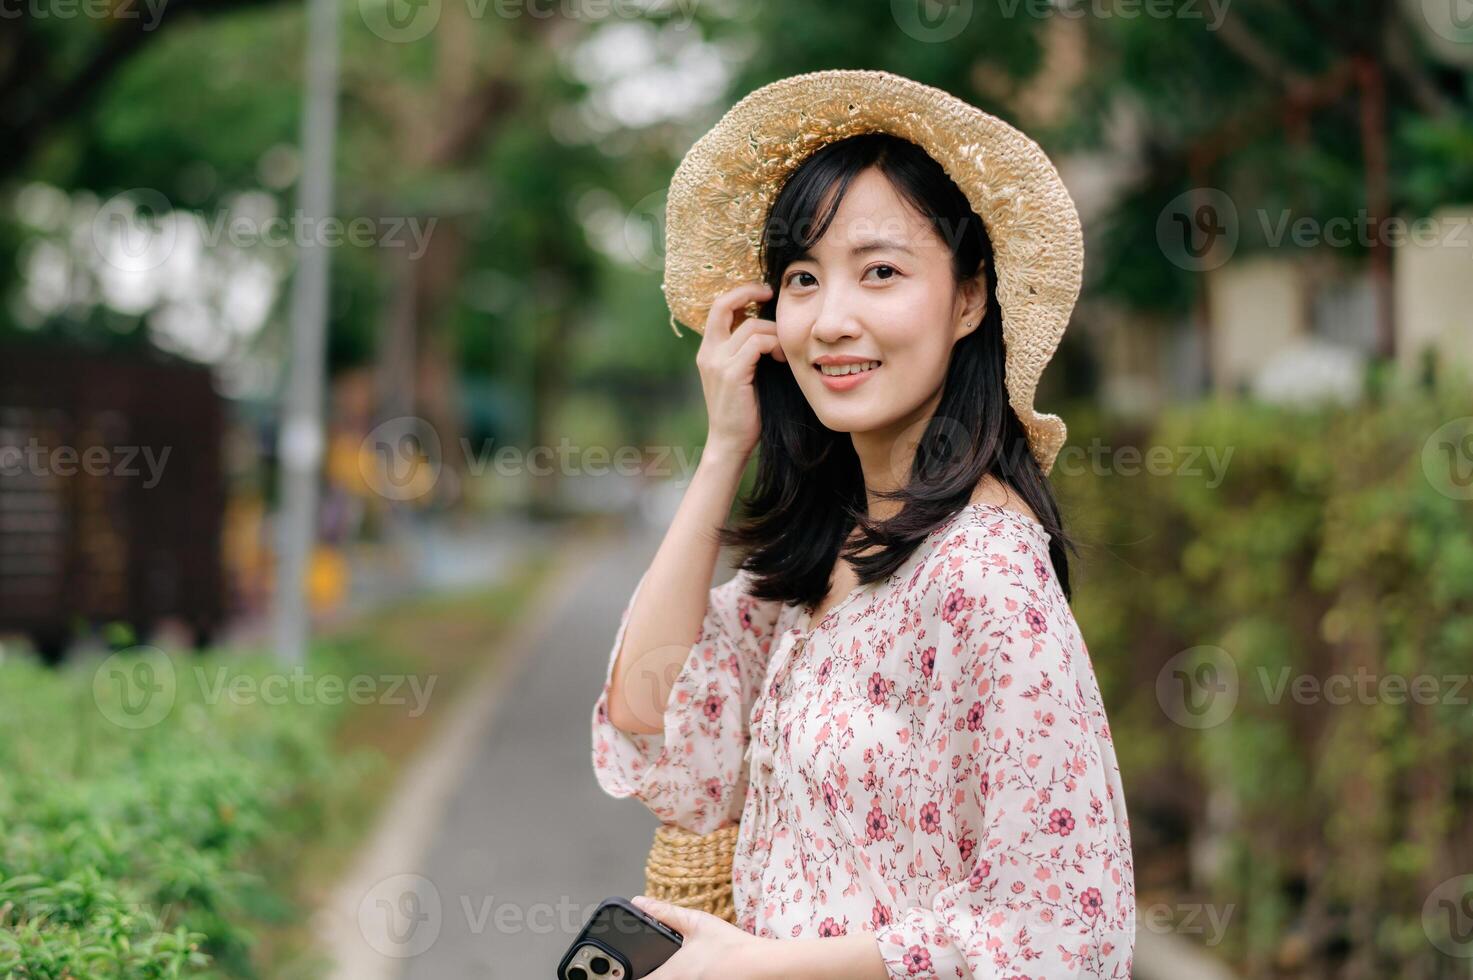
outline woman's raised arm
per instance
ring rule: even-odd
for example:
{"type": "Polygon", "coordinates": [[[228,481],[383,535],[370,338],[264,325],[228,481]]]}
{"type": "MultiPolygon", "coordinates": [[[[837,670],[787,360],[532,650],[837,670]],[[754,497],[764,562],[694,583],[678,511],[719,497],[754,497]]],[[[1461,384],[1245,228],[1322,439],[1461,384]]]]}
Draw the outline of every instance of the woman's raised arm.
{"type": "Polygon", "coordinates": [[[632,610],[612,674],[608,716],[614,726],[633,735],[661,733],[669,693],[696,637],[707,611],[708,591],[720,547],[715,533],[726,521],[748,459],[761,431],[753,381],[759,357],[777,349],[776,324],[743,315],[745,305],[768,298],[772,290],[764,283],[748,283],[724,292],[714,300],[696,358],[707,406],[709,431],[698,468],[654,559],[632,610]]]}

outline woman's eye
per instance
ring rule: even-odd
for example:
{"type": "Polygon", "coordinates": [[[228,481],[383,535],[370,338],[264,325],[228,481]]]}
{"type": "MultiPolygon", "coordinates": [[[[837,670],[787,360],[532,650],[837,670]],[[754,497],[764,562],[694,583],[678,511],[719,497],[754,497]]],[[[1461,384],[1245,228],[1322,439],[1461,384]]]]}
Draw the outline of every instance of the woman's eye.
{"type": "MultiPolygon", "coordinates": [[[[883,268],[891,272],[890,276],[882,276],[878,279],[886,283],[900,274],[900,270],[892,265],[873,265],[865,270],[866,277],[870,273],[876,273],[883,268]]],[[[799,270],[794,273],[788,273],[787,286],[804,286],[797,279],[801,276],[806,276],[813,280],[813,274],[799,270]]]]}

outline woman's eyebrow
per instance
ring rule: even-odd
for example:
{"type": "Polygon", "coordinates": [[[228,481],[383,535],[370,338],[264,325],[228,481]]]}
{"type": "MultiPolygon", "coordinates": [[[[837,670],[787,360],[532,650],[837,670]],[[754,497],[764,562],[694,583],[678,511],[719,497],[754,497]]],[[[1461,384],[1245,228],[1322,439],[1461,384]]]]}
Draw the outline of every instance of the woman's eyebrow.
{"type": "MultiPolygon", "coordinates": [[[[850,256],[857,256],[876,251],[887,250],[899,251],[911,256],[916,254],[914,250],[901,241],[888,239],[881,239],[863,242],[850,248],[850,256]]],[[[804,249],[794,256],[791,262],[808,261],[817,261],[808,250],[804,249]]]]}

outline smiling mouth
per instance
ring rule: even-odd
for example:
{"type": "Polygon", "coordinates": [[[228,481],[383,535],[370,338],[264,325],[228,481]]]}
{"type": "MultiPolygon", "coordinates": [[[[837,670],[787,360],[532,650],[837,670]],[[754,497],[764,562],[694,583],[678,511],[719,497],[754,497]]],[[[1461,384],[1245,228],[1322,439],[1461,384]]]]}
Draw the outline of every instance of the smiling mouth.
{"type": "Polygon", "coordinates": [[[878,368],[882,362],[876,361],[869,361],[859,363],[840,365],[815,365],[824,377],[843,377],[848,375],[865,373],[878,368]]]}

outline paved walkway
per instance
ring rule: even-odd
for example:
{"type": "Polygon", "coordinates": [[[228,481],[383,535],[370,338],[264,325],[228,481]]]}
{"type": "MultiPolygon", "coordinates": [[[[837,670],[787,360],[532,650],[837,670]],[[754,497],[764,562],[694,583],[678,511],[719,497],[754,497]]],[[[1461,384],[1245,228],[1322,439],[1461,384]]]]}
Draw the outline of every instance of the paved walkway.
{"type": "Polygon", "coordinates": [[[592,773],[589,720],[622,610],[670,522],[671,498],[656,490],[632,508],[626,530],[597,540],[564,540],[555,545],[561,565],[536,606],[526,610],[517,632],[497,651],[482,678],[462,693],[431,744],[406,767],[378,826],[315,921],[325,951],[338,964],[333,977],[351,980],[510,980],[551,976],[558,959],[599,899],[637,894],[643,887],[643,864],[657,821],[636,801],[615,801],[600,790],[592,773]]]}
{"type": "Polygon", "coordinates": [[[556,609],[517,676],[508,679],[508,696],[488,726],[424,862],[423,873],[439,889],[444,921],[434,946],[406,962],[405,980],[511,980],[552,976],[557,960],[598,900],[611,895],[631,896],[643,888],[643,863],[656,822],[638,802],[612,800],[598,788],[591,769],[589,719],[621,611],[660,540],[638,530],[593,556],[556,609]]]}

